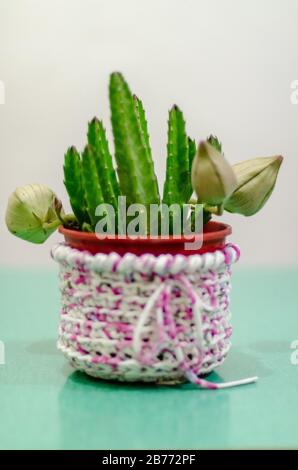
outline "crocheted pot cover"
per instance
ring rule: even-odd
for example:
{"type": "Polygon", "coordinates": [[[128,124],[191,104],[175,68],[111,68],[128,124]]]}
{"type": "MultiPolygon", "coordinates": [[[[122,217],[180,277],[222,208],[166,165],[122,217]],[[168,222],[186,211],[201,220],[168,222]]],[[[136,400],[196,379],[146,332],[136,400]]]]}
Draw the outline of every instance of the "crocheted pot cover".
{"type": "Polygon", "coordinates": [[[95,377],[125,381],[167,382],[187,379],[205,388],[218,388],[250,382],[256,378],[226,384],[214,384],[200,377],[216,368],[223,362],[229,350],[231,333],[229,303],[230,279],[230,265],[239,258],[239,249],[230,243],[221,250],[201,255],[191,255],[187,257],[180,255],[165,255],[155,256],[148,254],[138,256],[128,253],[122,257],[116,253],[91,255],[71,248],[63,244],[57,244],[52,250],[52,256],[60,264],[60,281],[62,304],[58,346],[75,368],[95,377]]]}

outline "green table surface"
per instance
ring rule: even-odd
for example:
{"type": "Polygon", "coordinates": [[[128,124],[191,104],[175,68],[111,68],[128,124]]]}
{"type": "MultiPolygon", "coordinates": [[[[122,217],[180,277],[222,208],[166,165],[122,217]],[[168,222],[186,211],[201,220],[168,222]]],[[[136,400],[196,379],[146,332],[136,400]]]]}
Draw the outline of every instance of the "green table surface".
{"type": "Polygon", "coordinates": [[[56,349],[57,326],[59,317],[59,294],[56,270],[30,270],[1,268],[0,299],[0,339],[5,345],[5,364],[0,365],[0,449],[148,449],[257,448],[298,448],[298,366],[291,363],[291,343],[298,338],[298,269],[246,269],[235,267],[233,275],[232,306],[234,332],[232,339],[233,345],[225,364],[209,376],[211,380],[229,380],[256,375],[260,376],[258,383],[231,389],[213,391],[201,390],[190,384],[175,386],[136,385],[112,383],[92,379],[72,369],[62,355],[56,349]]]}

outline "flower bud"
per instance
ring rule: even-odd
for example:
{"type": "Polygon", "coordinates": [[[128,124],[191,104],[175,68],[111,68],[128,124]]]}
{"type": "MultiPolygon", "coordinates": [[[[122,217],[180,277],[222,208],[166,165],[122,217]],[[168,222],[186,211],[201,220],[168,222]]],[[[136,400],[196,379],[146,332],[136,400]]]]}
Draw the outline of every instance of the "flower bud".
{"type": "Polygon", "coordinates": [[[237,182],[232,168],[223,155],[208,142],[201,142],[199,145],[197,154],[192,165],[192,185],[198,197],[198,202],[207,204],[211,206],[216,206],[221,205],[228,196],[232,193],[236,186],[237,182]]]}
{"type": "Polygon", "coordinates": [[[56,208],[60,206],[59,201],[53,191],[46,186],[39,184],[31,184],[17,188],[9,198],[5,218],[7,227],[9,231],[18,237],[33,243],[43,243],[57,228],[61,223],[56,212],[56,208]]]}
{"type": "Polygon", "coordinates": [[[282,156],[275,156],[271,157],[256,158],[233,165],[233,167],[237,180],[237,186],[233,193],[224,204],[224,208],[229,212],[238,213],[246,216],[250,216],[258,212],[264,205],[270,196],[274,188],[277,177],[283,158],[282,156]]]}

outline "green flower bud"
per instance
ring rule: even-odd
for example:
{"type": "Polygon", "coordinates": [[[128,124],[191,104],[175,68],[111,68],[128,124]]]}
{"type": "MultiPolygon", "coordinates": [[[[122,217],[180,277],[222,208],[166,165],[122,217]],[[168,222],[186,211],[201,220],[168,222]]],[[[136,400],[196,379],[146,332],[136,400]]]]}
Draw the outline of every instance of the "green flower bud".
{"type": "Polygon", "coordinates": [[[193,163],[192,170],[192,185],[198,197],[198,202],[207,204],[211,206],[220,206],[224,201],[235,189],[237,182],[232,168],[223,155],[208,142],[201,142],[198,148],[198,151],[193,163]]]}
{"type": "Polygon", "coordinates": [[[270,196],[274,188],[277,177],[283,158],[282,156],[275,156],[271,157],[256,158],[242,162],[232,166],[237,177],[237,186],[233,193],[224,204],[224,208],[229,212],[238,213],[246,216],[250,216],[258,212],[264,205],[270,196]]]}
{"type": "Polygon", "coordinates": [[[54,192],[46,186],[39,184],[31,184],[17,188],[9,198],[5,218],[7,227],[9,231],[18,237],[33,243],[43,243],[57,228],[61,223],[57,215],[62,211],[61,203],[57,198],[54,192]]]}

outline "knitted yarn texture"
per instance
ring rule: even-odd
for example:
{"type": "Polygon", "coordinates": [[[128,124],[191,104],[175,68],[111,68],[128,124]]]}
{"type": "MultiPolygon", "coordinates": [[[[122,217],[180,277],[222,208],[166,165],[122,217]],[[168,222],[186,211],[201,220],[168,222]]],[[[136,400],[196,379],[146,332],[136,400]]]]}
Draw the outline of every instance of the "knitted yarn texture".
{"type": "Polygon", "coordinates": [[[94,377],[124,381],[139,381],[165,383],[188,380],[204,388],[215,389],[239,385],[256,381],[256,377],[225,383],[213,383],[201,377],[222,364],[230,348],[230,338],[232,331],[230,323],[229,296],[231,284],[231,265],[238,260],[240,254],[238,246],[228,244],[221,250],[200,255],[164,255],[156,256],[149,254],[138,256],[128,253],[122,257],[115,253],[93,255],[73,249],[63,244],[56,244],[52,250],[52,256],[59,263],[62,306],[59,332],[58,347],[74,367],[94,377]]]}

